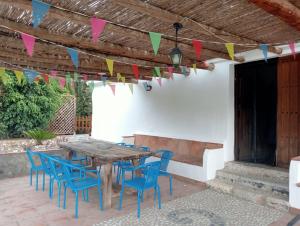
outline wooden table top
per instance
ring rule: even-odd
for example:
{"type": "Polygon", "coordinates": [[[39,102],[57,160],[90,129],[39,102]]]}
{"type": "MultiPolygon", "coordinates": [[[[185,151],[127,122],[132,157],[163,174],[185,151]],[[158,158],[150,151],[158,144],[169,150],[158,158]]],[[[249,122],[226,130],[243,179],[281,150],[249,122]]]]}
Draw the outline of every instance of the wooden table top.
{"type": "Polygon", "coordinates": [[[60,142],[59,146],[70,151],[75,151],[86,155],[92,157],[96,158],[102,162],[113,162],[121,160],[125,160],[136,159],[140,158],[144,156],[150,156],[153,154],[150,152],[141,151],[141,150],[137,148],[128,148],[123,146],[117,145],[114,143],[106,141],[91,139],[88,140],[84,141],[69,142],[61,143],[60,142]]]}

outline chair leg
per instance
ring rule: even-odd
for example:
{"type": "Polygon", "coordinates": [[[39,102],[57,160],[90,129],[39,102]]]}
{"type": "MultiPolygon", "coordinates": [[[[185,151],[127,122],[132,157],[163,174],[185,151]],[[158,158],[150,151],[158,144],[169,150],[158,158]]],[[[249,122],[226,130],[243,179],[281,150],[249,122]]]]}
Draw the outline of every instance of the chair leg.
{"type": "Polygon", "coordinates": [[[31,167],[30,172],[30,186],[32,186],[32,171],[33,171],[31,167]]]}
{"type": "Polygon", "coordinates": [[[36,170],[36,191],[38,191],[38,170],[36,170]]]}
{"type": "Polygon", "coordinates": [[[156,207],[156,199],[157,193],[157,189],[158,188],[154,187],[154,207],[156,207]]]}
{"type": "Polygon", "coordinates": [[[142,192],[138,191],[138,206],[137,215],[140,220],[140,203],[141,193],[142,192]]]}
{"type": "Polygon", "coordinates": [[[122,185],[120,195],[119,206],[119,210],[122,210],[122,203],[123,199],[124,187],[122,183],[121,187],[122,185]]]}
{"type": "Polygon", "coordinates": [[[45,189],[45,172],[43,172],[43,180],[42,191],[46,190],[45,189]]]}
{"type": "Polygon", "coordinates": [[[52,188],[51,187],[52,180],[50,174],[49,177],[49,198],[51,199],[52,198],[51,195],[52,192],[51,191],[52,188]]]}
{"type": "Polygon", "coordinates": [[[157,185],[157,189],[158,199],[158,206],[160,210],[161,208],[161,200],[160,189],[159,185],[157,185]]]}
{"type": "Polygon", "coordinates": [[[144,200],[144,190],[142,190],[141,193],[141,202],[145,201],[144,200]]]}
{"type": "Polygon", "coordinates": [[[117,172],[117,174],[116,183],[119,184],[120,178],[120,177],[121,171],[120,173],[121,169],[122,168],[118,167],[117,172]]]}
{"type": "Polygon", "coordinates": [[[61,182],[59,181],[57,182],[58,188],[58,207],[60,207],[60,201],[61,187],[61,182]]]}
{"type": "Polygon", "coordinates": [[[67,188],[64,184],[64,196],[63,209],[66,209],[66,200],[67,192],[67,188]]]}
{"type": "Polygon", "coordinates": [[[53,197],[54,191],[54,187],[53,189],[54,185],[54,178],[51,178],[51,200],[53,197]]]}
{"type": "Polygon", "coordinates": [[[103,201],[102,198],[103,200],[102,194],[101,185],[98,185],[99,200],[99,206],[102,211],[103,209],[103,201]]]}
{"type": "Polygon", "coordinates": [[[173,191],[172,186],[172,175],[169,176],[170,190],[170,195],[172,196],[173,191]]]}
{"type": "Polygon", "coordinates": [[[90,190],[86,189],[86,200],[88,203],[89,199],[89,191],[90,190]]]}
{"type": "Polygon", "coordinates": [[[78,218],[78,191],[74,192],[76,193],[75,208],[75,218],[78,218]]]}

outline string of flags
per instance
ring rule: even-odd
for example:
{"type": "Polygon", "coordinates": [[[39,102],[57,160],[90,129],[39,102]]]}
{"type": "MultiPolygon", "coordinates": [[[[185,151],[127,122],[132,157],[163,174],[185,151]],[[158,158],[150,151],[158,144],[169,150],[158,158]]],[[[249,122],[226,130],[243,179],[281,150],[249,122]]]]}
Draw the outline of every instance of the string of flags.
{"type": "MultiPolygon", "coordinates": [[[[52,5],[38,0],[32,0],[33,27],[37,28],[45,17],[49,10],[52,5]]],[[[93,17],[90,19],[92,38],[92,42],[96,43],[98,39],[103,32],[107,23],[113,23],[99,18],[93,17]]],[[[167,35],[155,32],[148,32],[150,41],[151,42],[154,54],[157,55],[159,50],[162,35],[163,36],[167,36],[167,35]]],[[[27,34],[22,33],[21,35],[26,49],[29,56],[32,56],[36,37],[31,36],[27,34]]],[[[191,39],[187,40],[192,40],[192,44],[195,50],[197,60],[200,60],[201,52],[203,46],[202,42],[208,42],[210,41],[191,39]]],[[[79,66],[79,61],[78,50],[66,47],[68,52],[75,67],[78,68],[79,66]]],[[[234,45],[243,45],[241,44],[235,43],[210,42],[217,44],[225,44],[228,54],[231,60],[234,60],[234,45]]],[[[267,62],[267,56],[268,48],[271,44],[259,44],[259,48],[260,48],[265,59],[267,62]]],[[[144,67],[146,66],[134,64],[132,68],[136,79],[140,78],[139,77],[138,67],[144,67]]],[[[113,60],[107,59],[106,58],[108,69],[111,75],[113,74],[113,60]]],[[[291,52],[295,58],[295,42],[290,40],[289,45],[291,52]]],[[[243,44],[249,46],[251,44],[243,44]]],[[[124,63],[126,62],[121,62],[117,61],[120,63],[124,63]]]]}

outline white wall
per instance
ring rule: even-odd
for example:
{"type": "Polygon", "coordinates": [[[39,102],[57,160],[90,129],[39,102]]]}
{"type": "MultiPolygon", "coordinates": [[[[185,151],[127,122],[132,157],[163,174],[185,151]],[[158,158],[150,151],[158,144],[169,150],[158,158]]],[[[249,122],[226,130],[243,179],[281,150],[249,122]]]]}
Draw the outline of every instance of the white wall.
{"type": "MultiPolygon", "coordinates": [[[[93,126],[92,135],[94,138],[107,140],[117,142],[122,140],[122,136],[137,133],[177,138],[203,141],[224,143],[228,148],[232,148],[233,140],[233,134],[229,136],[228,133],[232,132],[233,119],[233,91],[229,89],[233,88],[233,70],[229,66],[230,62],[217,63],[214,72],[202,70],[198,70],[196,75],[193,70],[188,78],[181,75],[175,75],[173,80],[162,79],[162,87],[159,87],[158,82],[153,79],[152,84],[153,88],[151,92],[145,92],[142,82],[138,85],[134,85],[134,94],[132,95],[128,86],[119,83],[116,88],[116,96],[113,95],[109,86],[96,86],[93,93],[93,126]]],[[[234,151],[228,149],[225,155],[227,160],[233,159],[232,152],[234,151]]]]}

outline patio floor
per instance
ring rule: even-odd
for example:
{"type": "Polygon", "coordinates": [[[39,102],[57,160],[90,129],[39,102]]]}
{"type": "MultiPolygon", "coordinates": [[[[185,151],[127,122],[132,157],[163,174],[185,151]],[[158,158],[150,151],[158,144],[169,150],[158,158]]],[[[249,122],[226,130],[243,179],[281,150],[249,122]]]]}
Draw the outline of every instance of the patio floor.
{"type": "MultiPolygon", "coordinates": [[[[48,183],[46,183],[46,188],[44,193],[41,189],[36,193],[33,186],[29,186],[28,176],[15,178],[0,180],[0,219],[1,225],[38,226],[82,225],[92,225],[116,217],[126,215],[132,212],[136,213],[136,195],[125,195],[122,212],[117,210],[118,197],[113,198],[113,208],[103,211],[98,210],[97,193],[94,189],[90,193],[90,200],[88,203],[79,199],[79,219],[74,219],[74,195],[70,192],[68,192],[67,210],[57,207],[57,190],[55,186],[54,200],[48,199],[48,183]]],[[[174,193],[171,199],[169,194],[168,178],[160,178],[161,192],[163,203],[193,194],[205,190],[206,188],[205,184],[175,177],[173,181],[174,189],[174,193]]],[[[287,223],[296,216],[286,212],[282,217],[272,224],[272,226],[287,225],[287,223]]],[[[145,200],[142,204],[142,209],[149,207],[153,207],[153,193],[148,191],[145,195],[145,200]]]]}

